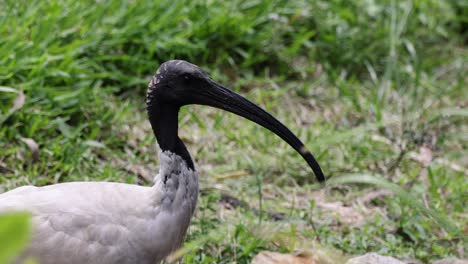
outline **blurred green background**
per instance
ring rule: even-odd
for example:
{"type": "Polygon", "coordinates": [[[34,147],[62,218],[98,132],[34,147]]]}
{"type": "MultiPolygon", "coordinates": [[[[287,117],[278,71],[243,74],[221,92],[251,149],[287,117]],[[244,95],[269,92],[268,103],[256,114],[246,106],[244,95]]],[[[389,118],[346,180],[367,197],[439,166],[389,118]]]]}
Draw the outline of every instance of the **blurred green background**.
{"type": "MultiPolygon", "coordinates": [[[[201,66],[216,80],[256,102],[290,127],[316,155],[330,183],[322,189],[313,184],[313,175],[300,156],[269,132],[236,116],[205,107],[185,106],[180,117],[181,134],[196,162],[201,182],[200,202],[187,239],[183,263],[247,263],[261,250],[288,252],[300,249],[340,250],[347,256],[371,251],[424,262],[448,256],[462,257],[466,248],[467,158],[468,1],[417,0],[409,1],[385,0],[330,1],[236,0],[227,2],[203,0],[141,1],[6,1],[0,2],[0,183],[3,191],[27,184],[44,185],[70,181],[114,181],[149,185],[158,168],[157,149],[145,112],[145,95],[147,84],[160,63],[172,59],[184,59],[201,66]],[[247,203],[235,206],[225,197],[234,197],[247,203]]],[[[17,216],[0,217],[0,245],[13,238],[6,230],[15,222],[19,231],[25,222],[11,221],[17,216]]],[[[12,247],[5,256],[13,254],[17,247],[12,247]]],[[[25,239],[16,237],[19,244],[25,239]]]]}

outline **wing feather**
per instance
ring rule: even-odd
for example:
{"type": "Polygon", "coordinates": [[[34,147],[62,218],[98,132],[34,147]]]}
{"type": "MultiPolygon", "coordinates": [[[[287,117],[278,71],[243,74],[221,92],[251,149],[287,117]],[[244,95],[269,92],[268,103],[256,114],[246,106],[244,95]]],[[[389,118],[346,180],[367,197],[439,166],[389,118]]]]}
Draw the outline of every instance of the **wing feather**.
{"type": "Polygon", "coordinates": [[[151,212],[155,209],[147,207],[150,188],[132,185],[113,183],[100,183],[74,182],[41,187],[25,186],[0,195],[0,212],[26,211],[32,214],[33,226],[33,238],[24,256],[32,256],[38,259],[42,264],[75,263],[144,263],[143,260],[153,258],[145,252],[145,248],[139,240],[144,240],[145,235],[138,231],[139,226],[144,226],[143,221],[151,221],[149,217],[156,217],[151,212]]]}

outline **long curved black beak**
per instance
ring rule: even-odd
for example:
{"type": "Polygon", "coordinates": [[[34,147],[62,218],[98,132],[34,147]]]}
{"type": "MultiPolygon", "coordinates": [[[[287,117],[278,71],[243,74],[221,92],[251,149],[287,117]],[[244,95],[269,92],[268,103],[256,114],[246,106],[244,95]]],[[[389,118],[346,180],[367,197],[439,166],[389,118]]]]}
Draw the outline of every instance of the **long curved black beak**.
{"type": "Polygon", "coordinates": [[[260,125],[274,133],[284,140],[302,156],[310,166],[319,182],[324,182],[325,178],[320,166],[312,154],[296,136],[284,125],[274,117],[264,110],[247,99],[224,87],[209,79],[207,88],[198,90],[192,99],[192,103],[210,106],[225,110],[243,117],[260,125]]]}

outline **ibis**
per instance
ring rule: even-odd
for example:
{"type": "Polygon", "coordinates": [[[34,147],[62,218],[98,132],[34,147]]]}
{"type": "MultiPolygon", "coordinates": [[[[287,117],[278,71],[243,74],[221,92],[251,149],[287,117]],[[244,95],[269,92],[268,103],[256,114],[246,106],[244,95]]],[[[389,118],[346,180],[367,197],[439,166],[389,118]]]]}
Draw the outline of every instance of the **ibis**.
{"type": "Polygon", "coordinates": [[[198,177],[194,163],[185,145],[178,135],[178,114],[181,107],[190,104],[206,105],[231,112],[254,122],[273,132],[285,141],[303,157],[313,171],[318,181],[324,182],[325,178],[317,161],[300,140],[284,125],[271,115],[244,97],[217,83],[205,72],[195,65],[181,60],[173,60],[163,63],[149,83],[146,100],[148,117],[159,147],[160,168],[151,187],[109,182],[69,182],[40,187],[25,186],[0,194],[0,213],[15,212],[28,212],[32,218],[32,234],[27,246],[15,262],[31,257],[36,259],[42,264],[113,264],[117,263],[126,264],[150,264],[159,263],[182,244],[196,206],[199,186],[198,177]]]}

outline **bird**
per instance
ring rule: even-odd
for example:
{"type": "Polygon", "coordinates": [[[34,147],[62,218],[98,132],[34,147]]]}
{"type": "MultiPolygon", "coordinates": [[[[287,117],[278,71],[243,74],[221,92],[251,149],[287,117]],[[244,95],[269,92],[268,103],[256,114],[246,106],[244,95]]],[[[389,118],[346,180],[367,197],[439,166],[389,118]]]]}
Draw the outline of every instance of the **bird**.
{"type": "Polygon", "coordinates": [[[312,169],[319,182],[324,183],[325,177],[321,168],[312,154],[298,138],[284,125],[269,113],[247,99],[213,80],[209,74],[194,64],[181,60],[172,60],[162,63],[149,82],[146,99],[147,115],[158,144],[160,168],[152,186],[143,186],[111,182],[76,182],[60,183],[41,187],[25,186],[0,194],[0,213],[25,212],[31,214],[32,230],[31,238],[25,250],[12,263],[17,263],[29,257],[34,258],[43,264],[82,263],[94,264],[127,263],[153,264],[160,262],[182,245],[196,207],[199,187],[198,176],[193,160],[185,145],[178,135],[178,115],[181,107],[193,104],[210,106],[230,112],[254,122],[276,134],[301,155],[312,169]]]}

